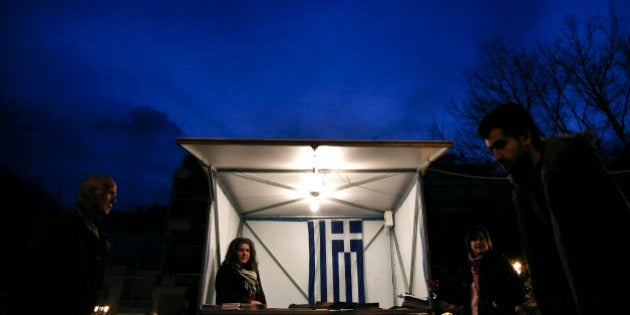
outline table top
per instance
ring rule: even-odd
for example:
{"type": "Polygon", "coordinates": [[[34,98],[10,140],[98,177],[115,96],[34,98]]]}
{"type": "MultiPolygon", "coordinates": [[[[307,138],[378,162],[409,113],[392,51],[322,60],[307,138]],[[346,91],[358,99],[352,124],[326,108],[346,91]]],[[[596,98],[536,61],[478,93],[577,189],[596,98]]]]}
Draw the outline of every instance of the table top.
{"type": "Polygon", "coordinates": [[[247,315],[276,314],[306,315],[321,314],[350,314],[369,315],[388,314],[413,315],[429,315],[427,311],[419,309],[404,308],[390,309],[371,308],[361,309],[315,309],[293,308],[286,309],[278,308],[252,309],[223,309],[219,306],[214,305],[210,306],[205,305],[201,310],[201,314],[232,314],[247,315]]]}

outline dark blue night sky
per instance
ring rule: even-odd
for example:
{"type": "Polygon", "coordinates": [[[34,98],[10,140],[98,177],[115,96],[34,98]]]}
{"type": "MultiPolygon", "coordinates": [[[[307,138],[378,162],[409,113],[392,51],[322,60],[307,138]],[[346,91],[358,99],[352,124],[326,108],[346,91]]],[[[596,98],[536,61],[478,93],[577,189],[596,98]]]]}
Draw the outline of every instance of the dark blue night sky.
{"type": "Polygon", "coordinates": [[[118,179],[121,206],[168,204],[172,177],[185,153],[175,142],[175,137],[370,139],[405,140],[431,140],[427,127],[435,121],[448,135],[457,121],[444,110],[449,100],[459,98],[463,70],[475,64],[477,47],[484,41],[500,38],[513,45],[559,36],[564,14],[582,16],[587,13],[606,14],[611,2],[623,16],[630,15],[629,0],[524,1],[506,0],[396,1],[341,0],[227,1],[210,0],[188,1],[5,1],[0,2],[0,110],[2,151],[0,167],[10,169],[53,194],[61,191],[64,207],[72,205],[77,184],[87,173],[104,172],[118,179]]]}

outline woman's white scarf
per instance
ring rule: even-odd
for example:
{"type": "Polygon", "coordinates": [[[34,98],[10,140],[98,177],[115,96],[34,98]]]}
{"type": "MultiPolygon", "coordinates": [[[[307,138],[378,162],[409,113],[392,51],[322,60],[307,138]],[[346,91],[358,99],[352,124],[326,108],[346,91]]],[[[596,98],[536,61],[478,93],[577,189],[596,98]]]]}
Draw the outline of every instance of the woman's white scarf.
{"type": "Polygon", "coordinates": [[[244,282],[245,287],[250,294],[251,295],[255,295],[257,291],[258,282],[257,277],[257,273],[254,271],[246,270],[239,264],[238,263],[236,269],[241,276],[242,276],[245,281],[244,282]]]}

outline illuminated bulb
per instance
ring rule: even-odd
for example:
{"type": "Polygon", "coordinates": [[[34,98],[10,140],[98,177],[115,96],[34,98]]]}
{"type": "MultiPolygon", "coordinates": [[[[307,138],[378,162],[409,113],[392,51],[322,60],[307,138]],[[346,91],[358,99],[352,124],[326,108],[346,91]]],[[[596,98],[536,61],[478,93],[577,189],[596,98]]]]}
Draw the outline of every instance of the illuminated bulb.
{"type": "Polygon", "coordinates": [[[516,261],[515,261],[512,265],[516,272],[520,275],[522,271],[522,266],[520,262],[516,261]]]}
{"type": "Polygon", "coordinates": [[[310,210],[314,212],[319,210],[320,204],[321,193],[324,188],[324,179],[323,175],[319,173],[319,159],[317,153],[314,152],[313,157],[313,171],[307,179],[306,186],[306,191],[310,196],[310,210]]]}
{"type": "Polygon", "coordinates": [[[320,193],[317,191],[311,191],[310,193],[311,197],[310,210],[314,212],[319,210],[320,202],[319,197],[320,193]]]}

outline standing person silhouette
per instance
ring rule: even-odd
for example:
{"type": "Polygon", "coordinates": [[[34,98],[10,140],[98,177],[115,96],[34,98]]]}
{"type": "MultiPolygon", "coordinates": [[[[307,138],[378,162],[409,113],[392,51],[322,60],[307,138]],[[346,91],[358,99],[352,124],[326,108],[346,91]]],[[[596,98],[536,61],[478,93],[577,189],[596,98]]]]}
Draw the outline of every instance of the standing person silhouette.
{"type": "Polygon", "coordinates": [[[448,278],[438,281],[430,280],[426,281],[430,289],[437,293],[439,299],[463,308],[463,315],[516,315],[516,307],[524,301],[525,293],[524,283],[507,259],[502,255],[494,251],[491,237],[489,231],[483,226],[470,226],[465,236],[464,241],[467,251],[466,259],[448,278]]]}
{"type": "Polygon", "coordinates": [[[584,315],[617,313],[626,308],[626,300],[630,292],[626,285],[630,280],[625,261],[621,258],[630,255],[630,235],[627,231],[627,226],[630,221],[630,204],[615,181],[609,174],[596,154],[589,138],[582,134],[569,135],[547,138],[543,140],[533,119],[523,106],[515,104],[505,104],[497,107],[483,118],[478,127],[478,135],[484,139],[494,158],[508,174],[513,186],[513,195],[523,247],[531,275],[533,291],[541,314],[580,314],[584,315]]]}
{"type": "Polygon", "coordinates": [[[40,234],[36,235],[28,248],[25,275],[29,275],[28,287],[24,294],[28,301],[24,313],[33,314],[49,313],[75,315],[88,315],[92,313],[99,297],[103,282],[107,255],[111,246],[101,226],[102,218],[110,213],[113,206],[117,201],[117,184],[111,177],[99,173],[88,176],[80,185],[78,191],[78,203],[71,209],[63,213],[47,224],[40,234]]]}

